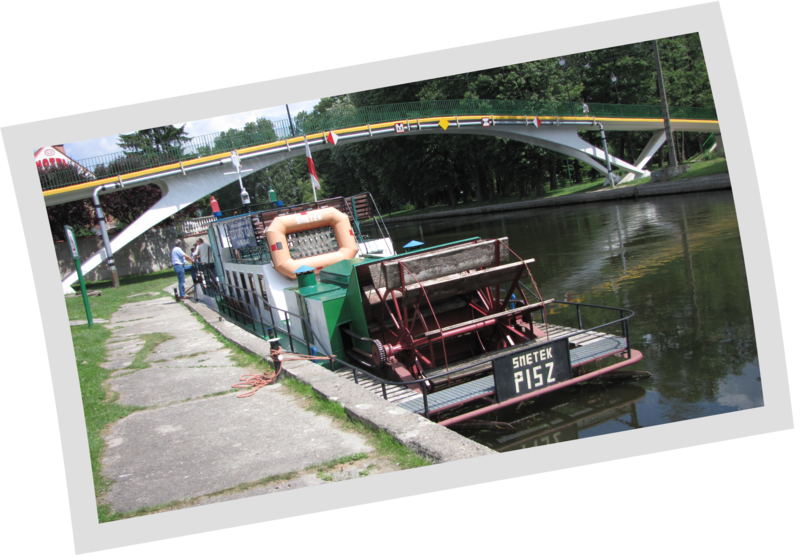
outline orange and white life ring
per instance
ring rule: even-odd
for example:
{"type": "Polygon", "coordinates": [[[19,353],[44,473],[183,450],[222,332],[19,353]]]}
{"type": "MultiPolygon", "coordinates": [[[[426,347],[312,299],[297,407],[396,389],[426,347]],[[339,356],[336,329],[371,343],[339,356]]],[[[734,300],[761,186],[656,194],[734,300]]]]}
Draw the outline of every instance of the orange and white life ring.
{"type": "Polygon", "coordinates": [[[323,268],[342,260],[352,259],[358,252],[357,243],[348,217],[334,208],[324,208],[311,211],[276,217],[272,222],[266,232],[266,236],[270,251],[274,268],[283,275],[292,279],[296,278],[295,271],[303,265],[315,268],[317,272],[323,268]],[[323,227],[332,226],[339,251],[328,252],[294,260],[291,254],[287,235],[323,227]]]}

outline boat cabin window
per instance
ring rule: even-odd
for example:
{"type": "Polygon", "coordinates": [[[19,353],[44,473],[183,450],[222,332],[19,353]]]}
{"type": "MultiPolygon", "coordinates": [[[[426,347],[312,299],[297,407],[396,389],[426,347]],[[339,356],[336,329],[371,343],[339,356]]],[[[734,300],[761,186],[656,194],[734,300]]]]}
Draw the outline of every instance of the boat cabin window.
{"type": "Polygon", "coordinates": [[[236,272],[232,272],[234,288],[236,293],[236,297],[240,300],[242,300],[242,298],[241,289],[238,280],[236,272]]]}
{"type": "Polygon", "coordinates": [[[234,296],[233,287],[233,280],[232,280],[230,271],[226,270],[225,272],[227,277],[227,286],[228,294],[231,298],[232,297],[234,296]]]}
{"type": "Polygon", "coordinates": [[[244,273],[240,272],[241,284],[241,286],[242,292],[247,303],[250,304],[250,297],[248,293],[246,279],[244,273]]]}
{"type": "Polygon", "coordinates": [[[266,309],[269,303],[269,299],[267,293],[265,285],[265,280],[263,275],[259,274],[258,279],[262,297],[262,300],[266,309]]]}
{"type": "Polygon", "coordinates": [[[252,291],[253,297],[253,304],[257,307],[259,307],[258,298],[256,294],[256,290],[254,280],[253,274],[252,273],[248,273],[248,281],[250,288],[251,293],[252,291]]]}

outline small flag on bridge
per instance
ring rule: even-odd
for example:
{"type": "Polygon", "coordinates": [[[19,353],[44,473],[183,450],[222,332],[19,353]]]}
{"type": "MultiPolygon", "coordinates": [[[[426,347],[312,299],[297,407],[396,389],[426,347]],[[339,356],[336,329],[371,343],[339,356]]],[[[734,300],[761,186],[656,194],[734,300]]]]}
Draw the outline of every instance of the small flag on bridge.
{"type": "Polygon", "coordinates": [[[315,188],[321,191],[321,187],[318,180],[315,169],[309,146],[306,138],[304,137],[306,156],[312,184],[312,191],[314,187],[315,188]]]}
{"type": "Polygon", "coordinates": [[[539,118],[538,117],[534,117],[532,124],[537,128],[539,128],[540,124],[541,123],[539,118]]]}
{"type": "Polygon", "coordinates": [[[332,131],[328,132],[325,136],[326,141],[331,144],[336,145],[339,139],[339,136],[332,131]]]}

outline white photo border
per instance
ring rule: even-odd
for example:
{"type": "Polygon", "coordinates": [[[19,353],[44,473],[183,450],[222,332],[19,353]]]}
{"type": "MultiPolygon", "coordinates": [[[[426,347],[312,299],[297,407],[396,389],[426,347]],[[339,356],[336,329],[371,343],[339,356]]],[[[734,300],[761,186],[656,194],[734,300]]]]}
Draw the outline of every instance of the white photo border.
{"type": "Polygon", "coordinates": [[[789,388],[774,277],[752,151],[719,4],[707,4],[587,25],[282,79],[2,128],[2,132],[28,249],[46,343],[59,421],[76,550],[80,553],[181,536],[453,488],[788,429],[793,427],[789,388]],[[435,77],[699,31],[725,142],[746,265],[762,378],[765,407],[580,440],[536,450],[526,450],[377,476],[368,479],[232,501],[98,525],[77,371],[54,252],[37,175],[30,158],[33,147],[66,143],[174,122],[187,121],[435,77]]]}

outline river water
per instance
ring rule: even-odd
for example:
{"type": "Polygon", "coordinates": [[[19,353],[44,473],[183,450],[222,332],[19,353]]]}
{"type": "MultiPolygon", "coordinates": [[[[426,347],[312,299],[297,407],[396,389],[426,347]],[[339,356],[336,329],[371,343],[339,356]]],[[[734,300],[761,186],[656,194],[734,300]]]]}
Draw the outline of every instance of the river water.
{"type": "MultiPolygon", "coordinates": [[[[733,197],[729,191],[648,198],[637,202],[597,203],[388,226],[397,247],[415,239],[431,246],[470,237],[495,238],[508,236],[511,249],[525,259],[536,258],[531,270],[543,297],[631,309],[637,314],[630,322],[632,348],[642,351],[644,360],[630,368],[650,371],[652,378],[572,387],[481,418],[498,424],[457,429],[460,433],[501,452],[763,406],[760,372],[746,275],[733,197]]],[[[584,317],[584,326],[600,325],[600,315],[584,317]]]]}

